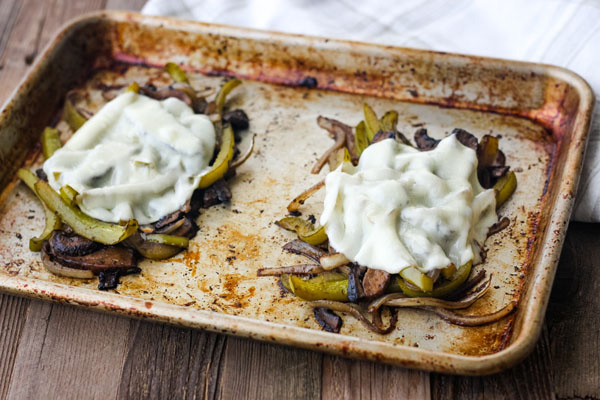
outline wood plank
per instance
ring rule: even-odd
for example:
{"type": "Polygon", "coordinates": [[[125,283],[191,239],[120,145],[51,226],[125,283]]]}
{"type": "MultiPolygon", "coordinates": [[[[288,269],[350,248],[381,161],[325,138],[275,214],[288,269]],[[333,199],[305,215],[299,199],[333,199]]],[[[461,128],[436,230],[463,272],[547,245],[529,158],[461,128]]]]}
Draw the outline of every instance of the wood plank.
{"type": "Polygon", "coordinates": [[[53,398],[72,398],[103,399],[116,397],[119,379],[124,359],[124,351],[127,340],[130,322],[128,319],[86,311],[67,306],[36,301],[32,301],[23,331],[15,363],[9,394],[10,399],[53,398]]]}
{"type": "Polygon", "coordinates": [[[321,376],[322,354],[314,352],[269,344],[240,338],[228,337],[219,382],[217,397],[221,399],[238,399],[243,398],[260,399],[315,399],[319,397],[321,392],[321,376]]]}
{"type": "MultiPolygon", "coordinates": [[[[2,27],[0,30],[0,60],[2,60],[9,40],[10,35],[13,29],[21,7],[21,2],[14,0],[4,0],[0,2],[0,27],[2,27]]],[[[3,66],[0,62],[0,71],[3,66]]]]}
{"type": "Polygon", "coordinates": [[[479,399],[550,399],[554,398],[552,382],[552,362],[547,329],[544,329],[539,342],[533,352],[525,361],[513,368],[498,374],[480,377],[470,377],[435,374],[431,374],[431,388],[432,398],[438,400],[446,399],[453,400],[478,398],[479,399]]]}
{"type": "Polygon", "coordinates": [[[127,347],[127,352],[119,386],[118,398],[130,399],[201,398],[213,398],[216,391],[218,375],[226,340],[225,336],[201,331],[197,331],[132,320],[127,347]]]}
{"type": "Polygon", "coordinates": [[[0,399],[5,399],[8,393],[12,375],[14,363],[27,311],[30,301],[26,299],[7,295],[0,295],[0,354],[3,354],[0,358],[0,399]]]}
{"type": "Polygon", "coordinates": [[[573,223],[569,229],[552,293],[546,317],[551,351],[554,386],[557,396],[564,398],[600,398],[600,317],[600,295],[600,224],[573,223]]]}
{"type": "Polygon", "coordinates": [[[430,385],[428,373],[400,368],[371,362],[361,361],[326,355],[323,359],[322,400],[337,399],[430,399],[430,385]]]}

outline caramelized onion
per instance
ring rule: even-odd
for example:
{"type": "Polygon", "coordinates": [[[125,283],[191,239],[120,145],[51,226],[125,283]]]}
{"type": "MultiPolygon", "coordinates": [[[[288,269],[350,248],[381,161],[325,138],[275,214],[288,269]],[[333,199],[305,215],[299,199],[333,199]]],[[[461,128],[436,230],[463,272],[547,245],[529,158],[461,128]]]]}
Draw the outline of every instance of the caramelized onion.
{"type": "Polygon", "coordinates": [[[253,135],[251,139],[251,142],[246,152],[237,159],[231,162],[230,166],[229,164],[229,170],[234,169],[240,166],[249,158],[253,151],[255,143],[255,136],[257,135],[253,135]]]}
{"type": "Polygon", "coordinates": [[[257,276],[279,276],[285,274],[305,275],[321,273],[325,270],[319,265],[313,264],[301,264],[297,265],[284,267],[272,268],[260,268],[257,272],[257,276]]]}
{"type": "Polygon", "coordinates": [[[492,274],[488,279],[488,280],[470,292],[464,297],[457,301],[451,301],[428,297],[403,297],[386,295],[381,298],[376,300],[369,305],[369,311],[374,311],[384,305],[392,307],[433,307],[447,309],[463,309],[468,307],[484,295],[485,295],[491,286],[492,274]],[[385,297],[385,301],[380,301],[385,297]]]}
{"type": "Polygon", "coordinates": [[[291,253],[299,254],[308,258],[318,263],[320,262],[320,258],[328,254],[323,250],[318,247],[309,244],[301,240],[297,239],[290,242],[283,246],[283,249],[291,253]]]}
{"type": "Polygon", "coordinates": [[[484,325],[498,321],[516,310],[517,306],[517,302],[512,301],[500,310],[489,314],[479,315],[465,315],[459,314],[453,311],[437,307],[425,307],[425,309],[434,313],[441,318],[452,324],[471,327],[484,325]]]}
{"type": "Polygon", "coordinates": [[[325,270],[330,270],[347,264],[351,262],[344,254],[340,253],[336,253],[332,254],[326,255],[320,258],[320,263],[325,270]]]}
{"type": "Polygon", "coordinates": [[[325,185],[325,181],[323,179],[308,189],[292,200],[292,201],[287,207],[288,212],[294,212],[298,210],[304,203],[307,199],[315,193],[325,185]]]}

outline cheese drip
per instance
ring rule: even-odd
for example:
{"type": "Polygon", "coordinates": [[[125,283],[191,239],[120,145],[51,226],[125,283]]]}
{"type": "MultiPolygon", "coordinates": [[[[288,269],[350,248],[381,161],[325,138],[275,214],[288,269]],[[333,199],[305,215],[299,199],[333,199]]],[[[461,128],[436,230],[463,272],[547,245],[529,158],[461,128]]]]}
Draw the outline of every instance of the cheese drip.
{"type": "Polygon", "coordinates": [[[345,163],[327,175],[324,208],[320,221],[326,228],[330,245],[349,259],[361,265],[397,274],[408,266],[415,266],[424,273],[452,265],[459,266],[472,260],[475,264],[481,262],[480,250],[486,240],[489,227],[497,222],[494,190],[481,188],[477,176],[477,159],[475,151],[461,144],[452,134],[441,141],[435,149],[430,151],[421,151],[388,139],[369,146],[363,153],[356,167],[345,163]]]}
{"type": "Polygon", "coordinates": [[[134,218],[141,224],[151,223],[181,207],[192,195],[202,175],[207,172],[209,163],[213,155],[216,140],[214,127],[207,116],[194,114],[193,110],[179,99],[171,98],[159,101],[133,92],[125,92],[108,103],[84,124],[65,145],[44,163],[43,169],[52,188],[58,190],[65,185],[71,185],[80,195],[77,200],[83,212],[102,221],[117,222],[134,218]]]}

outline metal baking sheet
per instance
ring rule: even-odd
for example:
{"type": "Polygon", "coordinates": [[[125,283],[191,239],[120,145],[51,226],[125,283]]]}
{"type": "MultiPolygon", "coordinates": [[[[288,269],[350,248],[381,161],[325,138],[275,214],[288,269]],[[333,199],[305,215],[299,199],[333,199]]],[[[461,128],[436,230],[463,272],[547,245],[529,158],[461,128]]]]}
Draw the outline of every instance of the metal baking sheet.
{"type": "MultiPolygon", "coordinates": [[[[520,361],[533,348],[540,331],[581,168],[594,96],[586,83],[575,74],[556,67],[251,30],[121,12],[103,12],[80,18],[62,29],[5,106],[0,119],[0,258],[0,288],[4,291],[165,322],[427,370],[467,374],[493,373],[520,361]],[[332,142],[316,123],[318,114],[357,124],[366,101],[380,114],[392,108],[400,113],[399,129],[410,137],[417,128],[425,126],[434,137],[442,137],[457,126],[478,135],[502,135],[500,144],[519,180],[517,191],[499,213],[510,218],[510,228],[488,239],[488,257],[482,267],[494,275],[492,291],[467,311],[474,313],[490,312],[513,300],[520,302],[517,312],[510,317],[486,327],[468,328],[453,326],[421,310],[400,310],[398,329],[386,337],[371,333],[348,316],[339,335],[320,331],[307,304],[281,291],[274,278],[256,278],[257,268],[290,265],[302,259],[285,253],[280,248],[294,236],[273,225],[293,197],[323,177],[309,174],[311,165],[332,142]],[[124,277],[116,291],[98,292],[96,280],[82,281],[57,277],[44,270],[38,254],[28,251],[27,240],[42,230],[44,212],[32,194],[14,178],[18,166],[37,167],[41,162],[38,140],[43,127],[56,119],[67,91],[76,90],[78,105],[94,112],[129,82],[168,84],[169,80],[161,67],[168,61],[181,63],[189,72],[193,86],[211,91],[227,76],[238,76],[245,81],[231,98],[230,106],[244,108],[252,123],[240,147],[245,148],[251,135],[256,134],[256,151],[231,182],[232,204],[203,210],[198,222],[200,230],[187,251],[163,262],[143,261],[141,274],[124,277]],[[309,75],[318,81],[315,89],[299,85],[309,75]]],[[[320,215],[319,197],[307,203],[303,214],[320,215]]],[[[57,124],[65,140],[70,136],[65,122],[57,124]]]]}

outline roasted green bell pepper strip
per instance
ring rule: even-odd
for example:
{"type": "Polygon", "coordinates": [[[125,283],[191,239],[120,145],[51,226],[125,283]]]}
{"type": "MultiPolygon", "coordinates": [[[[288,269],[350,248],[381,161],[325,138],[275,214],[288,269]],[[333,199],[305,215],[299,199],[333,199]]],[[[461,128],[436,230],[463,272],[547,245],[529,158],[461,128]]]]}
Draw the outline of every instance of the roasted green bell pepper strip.
{"type": "Polygon", "coordinates": [[[299,277],[292,275],[289,276],[289,289],[298,297],[304,300],[312,301],[317,300],[348,301],[348,279],[343,273],[322,273],[312,278],[305,280],[299,277]]]}
{"type": "Polygon", "coordinates": [[[71,206],[75,205],[76,199],[77,194],[78,196],[78,192],[69,185],[64,185],[66,186],[61,187],[59,191],[60,195],[65,201],[65,202],[71,206]]]}
{"type": "Polygon", "coordinates": [[[87,215],[77,208],[68,204],[47,182],[40,180],[34,185],[37,194],[44,204],[52,211],[66,224],[72,228],[75,233],[88,239],[97,242],[108,245],[116,244],[122,241],[136,232],[138,227],[138,222],[134,219],[130,220],[123,225],[107,223],[93,218],[87,215]]]}
{"type": "Polygon", "coordinates": [[[125,240],[124,243],[128,246],[133,248],[144,258],[155,260],[162,260],[170,258],[180,252],[183,249],[180,247],[148,241],[144,240],[140,234],[136,233],[125,240]]]}
{"type": "Polygon", "coordinates": [[[380,119],[380,123],[381,127],[384,132],[395,132],[396,130],[397,125],[398,121],[398,113],[395,111],[391,110],[391,111],[386,112],[382,118],[380,119]]]}
{"type": "Polygon", "coordinates": [[[495,192],[496,196],[496,207],[497,209],[506,202],[515,190],[517,185],[517,181],[515,173],[513,171],[509,170],[506,174],[497,181],[493,188],[495,192]]]}
{"type": "Polygon", "coordinates": [[[397,282],[404,294],[410,297],[436,297],[434,298],[444,297],[452,293],[463,283],[467,280],[470,274],[472,266],[472,262],[468,262],[460,267],[453,276],[452,279],[443,283],[437,287],[425,291],[417,290],[408,286],[402,278],[397,278],[397,282]]]}
{"type": "MultiPolygon", "coordinates": [[[[61,226],[61,222],[57,215],[52,211],[42,202],[46,220],[44,229],[40,236],[31,238],[29,242],[29,247],[31,251],[41,251],[42,245],[44,241],[49,239],[53,231],[59,229],[61,226]]],[[[17,176],[39,197],[36,191],[35,186],[38,180],[37,176],[30,171],[23,169],[18,169],[17,176]]]]}
{"type": "Polygon", "coordinates": [[[152,243],[156,243],[168,245],[177,247],[182,248],[187,248],[189,245],[189,239],[185,237],[172,235],[162,234],[149,234],[145,236],[145,240],[152,243]]]}
{"type": "Polygon", "coordinates": [[[171,62],[170,62],[165,65],[165,69],[166,71],[171,77],[174,81],[181,83],[185,83],[189,84],[190,83],[186,73],[179,65],[171,62]]]}
{"type": "Polygon", "coordinates": [[[222,115],[223,110],[226,99],[228,95],[231,91],[242,83],[240,79],[232,79],[234,80],[227,81],[220,89],[215,98],[216,111],[217,111],[219,115],[222,115]]]}
{"type": "Polygon", "coordinates": [[[78,130],[87,120],[84,116],[80,114],[72,103],[68,96],[65,102],[64,107],[63,116],[67,123],[74,132],[78,130]]]}
{"type": "Polygon", "coordinates": [[[215,182],[225,176],[234,153],[234,147],[235,143],[233,130],[230,125],[226,125],[223,131],[223,136],[219,152],[210,170],[206,174],[202,176],[198,187],[202,189],[209,187],[215,182]]]}
{"type": "Polygon", "coordinates": [[[130,84],[126,91],[134,92],[135,93],[139,93],[140,87],[138,83],[134,81],[134,82],[130,84]]]}
{"type": "Polygon", "coordinates": [[[430,292],[433,288],[433,280],[415,267],[411,265],[411,267],[406,268],[399,273],[402,278],[425,292],[430,292]]]}
{"type": "Polygon", "coordinates": [[[366,132],[369,143],[372,141],[376,133],[382,130],[381,124],[375,112],[369,105],[365,103],[363,107],[366,132]]]}
{"type": "Polygon", "coordinates": [[[280,219],[276,224],[283,228],[291,231],[295,231],[300,239],[312,245],[318,245],[323,243],[328,239],[323,226],[315,228],[312,223],[299,217],[291,216],[280,219]]]}
{"type": "Polygon", "coordinates": [[[328,161],[329,165],[330,171],[337,169],[343,162],[347,162],[352,163],[351,157],[347,148],[343,146],[343,148],[337,150],[331,154],[328,161]]]}
{"type": "Polygon", "coordinates": [[[496,158],[499,148],[499,140],[497,137],[489,135],[485,135],[479,143],[477,149],[477,153],[479,164],[479,166],[484,167],[492,165],[496,158]]]}
{"type": "Polygon", "coordinates": [[[369,141],[367,135],[364,121],[360,121],[360,123],[356,126],[355,131],[355,150],[359,158],[362,153],[369,145],[369,141]]]}
{"type": "Polygon", "coordinates": [[[60,139],[58,130],[50,127],[46,127],[43,132],[41,141],[42,143],[42,149],[45,160],[49,158],[54,154],[54,152],[62,147],[62,144],[60,139]]]}

